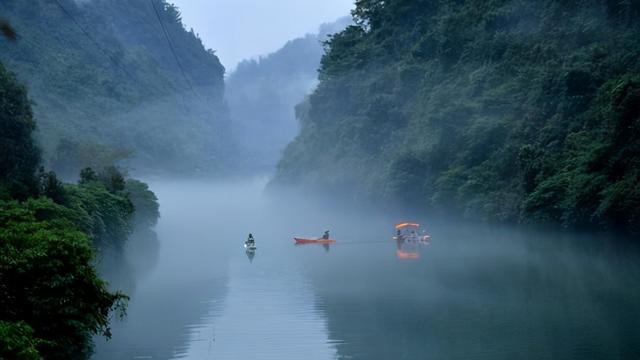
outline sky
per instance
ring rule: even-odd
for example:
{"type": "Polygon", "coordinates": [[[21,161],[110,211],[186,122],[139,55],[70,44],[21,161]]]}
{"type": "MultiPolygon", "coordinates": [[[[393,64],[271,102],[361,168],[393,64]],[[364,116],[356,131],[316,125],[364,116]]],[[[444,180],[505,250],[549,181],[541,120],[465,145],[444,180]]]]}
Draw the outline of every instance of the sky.
{"type": "Polygon", "coordinates": [[[280,48],[289,40],[311,33],[315,33],[322,23],[331,22],[348,14],[353,6],[353,0],[168,0],[180,8],[186,29],[193,28],[201,37],[206,47],[214,50],[229,73],[244,59],[253,58],[270,53],[280,48]]]}

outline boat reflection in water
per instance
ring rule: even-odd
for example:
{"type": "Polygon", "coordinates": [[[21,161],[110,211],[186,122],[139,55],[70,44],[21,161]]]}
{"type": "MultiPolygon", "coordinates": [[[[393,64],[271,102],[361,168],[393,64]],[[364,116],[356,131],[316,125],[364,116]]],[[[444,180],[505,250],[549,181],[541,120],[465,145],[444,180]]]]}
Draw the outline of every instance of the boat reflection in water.
{"type": "Polygon", "coordinates": [[[246,251],[247,258],[248,258],[250,262],[252,262],[255,256],[255,250],[246,250],[245,253],[246,251]]]}
{"type": "Polygon", "coordinates": [[[395,225],[396,234],[393,237],[397,244],[396,255],[397,259],[406,260],[411,260],[420,258],[420,248],[430,244],[430,237],[424,230],[420,231],[420,224],[413,222],[403,222],[395,225]]]}
{"type": "Polygon", "coordinates": [[[334,243],[337,241],[329,238],[329,233],[330,232],[326,231],[323,237],[317,238],[310,238],[294,237],[294,241],[296,246],[308,245],[317,244],[322,245],[326,252],[329,252],[330,248],[329,245],[334,243]]]}

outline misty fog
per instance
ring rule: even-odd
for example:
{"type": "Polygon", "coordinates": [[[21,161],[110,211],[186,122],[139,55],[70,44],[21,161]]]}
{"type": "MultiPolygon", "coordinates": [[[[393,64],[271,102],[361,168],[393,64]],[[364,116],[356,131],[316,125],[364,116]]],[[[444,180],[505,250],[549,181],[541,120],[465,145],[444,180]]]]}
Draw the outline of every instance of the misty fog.
{"type": "Polygon", "coordinates": [[[350,18],[344,17],[332,23],[322,24],[316,33],[288,41],[282,48],[265,56],[240,62],[235,70],[228,77],[226,83],[226,98],[229,108],[233,138],[238,145],[238,152],[235,157],[240,162],[239,167],[250,173],[270,173],[278,162],[286,145],[290,143],[298,133],[300,129],[296,115],[296,108],[313,89],[318,82],[318,70],[323,51],[323,44],[329,36],[343,30],[347,26],[352,23],[350,18]]]}
{"type": "MultiPolygon", "coordinates": [[[[151,268],[131,272],[132,287],[128,318],[115,322],[113,340],[98,343],[95,359],[134,358],[175,359],[298,359],[303,352],[311,359],[357,358],[368,359],[390,359],[401,353],[439,359],[459,358],[471,353],[478,359],[523,357],[523,348],[531,351],[531,358],[573,358],[578,354],[597,354],[589,358],[623,358],[637,350],[638,319],[634,305],[640,300],[635,285],[639,264],[636,251],[622,251],[610,246],[611,236],[573,235],[540,230],[525,231],[513,228],[466,224],[417,215],[413,219],[426,224],[433,241],[404,250],[419,252],[419,259],[405,260],[398,256],[396,243],[392,241],[393,224],[401,219],[395,209],[361,207],[286,190],[264,192],[264,180],[225,182],[161,181],[152,183],[164,209],[157,229],[159,249],[151,268]],[[318,236],[327,229],[340,241],[326,248],[320,245],[293,246],[292,236],[318,236]],[[250,259],[242,248],[242,241],[250,231],[255,236],[258,249],[250,259]],[[592,342],[592,338],[616,338],[621,347],[612,347],[606,342],[592,342]],[[603,300],[617,305],[602,308],[603,300]]],[[[136,263],[148,256],[127,252],[129,262],[136,263]]]]}
{"type": "Polygon", "coordinates": [[[251,359],[354,359],[595,360],[640,358],[640,55],[640,5],[635,1],[590,0],[585,2],[361,0],[294,1],[116,0],[1,0],[0,5],[0,360],[251,359]]]}

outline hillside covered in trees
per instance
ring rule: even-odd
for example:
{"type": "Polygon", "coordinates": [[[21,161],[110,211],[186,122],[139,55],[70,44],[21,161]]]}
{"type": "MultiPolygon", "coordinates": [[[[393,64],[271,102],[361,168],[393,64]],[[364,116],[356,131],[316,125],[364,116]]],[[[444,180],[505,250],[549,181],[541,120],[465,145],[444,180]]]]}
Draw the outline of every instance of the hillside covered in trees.
{"type": "Polygon", "coordinates": [[[236,155],[244,169],[259,170],[272,169],[279,159],[284,148],[298,134],[298,127],[294,112],[295,105],[303,100],[317,83],[318,69],[323,52],[323,43],[329,35],[343,30],[352,21],[348,16],[331,23],[322,25],[316,34],[311,34],[289,41],[280,50],[255,60],[246,60],[240,63],[237,68],[228,78],[226,84],[226,96],[232,121],[231,127],[234,139],[240,153],[236,155]]]}
{"type": "Polygon", "coordinates": [[[63,184],[54,172],[41,168],[41,153],[32,136],[36,126],[36,121],[24,86],[0,62],[0,359],[86,359],[91,352],[91,336],[96,335],[110,336],[109,322],[113,315],[123,314],[128,296],[118,291],[111,291],[95,270],[95,253],[105,249],[121,250],[133,230],[149,231],[159,217],[159,209],[156,197],[143,182],[127,178],[119,169],[112,167],[94,170],[90,168],[83,169],[78,184],[63,184]]]}
{"type": "Polygon", "coordinates": [[[65,177],[75,176],[83,166],[104,166],[120,161],[135,170],[186,174],[215,171],[223,166],[224,153],[230,144],[224,142],[228,115],[223,101],[224,85],[224,69],[213,51],[206,49],[195,33],[184,28],[177,8],[163,0],[98,0],[86,1],[64,0],[41,0],[29,1],[7,0],[0,2],[0,16],[11,24],[17,34],[15,42],[0,38],[0,59],[28,88],[38,122],[37,137],[44,151],[44,162],[65,177]]]}
{"type": "Polygon", "coordinates": [[[320,83],[311,96],[296,109],[302,125],[301,134],[287,147],[274,181],[278,184],[296,184],[350,192],[354,197],[367,196],[382,201],[397,201],[439,213],[502,221],[557,223],[568,227],[614,229],[636,233],[640,232],[640,27],[640,3],[605,0],[575,1],[546,1],[500,0],[494,1],[358,0],[353,15],[356,24],[331,38],[321,64],[320,83]]]}

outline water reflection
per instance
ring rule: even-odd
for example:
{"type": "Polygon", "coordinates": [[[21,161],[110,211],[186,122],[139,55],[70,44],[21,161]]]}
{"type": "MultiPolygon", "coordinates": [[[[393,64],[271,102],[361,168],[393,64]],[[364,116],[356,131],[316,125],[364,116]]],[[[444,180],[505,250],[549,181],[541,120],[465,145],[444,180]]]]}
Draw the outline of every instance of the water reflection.
{"type": "MultiPolygon", "coordinates": [[[[330,268],[311,262],[307,275],[314,280],[314,288],[321,300],[328,319],[330,337],[343,340],[337,347],[340,356],[356,359],[457,359],[461,358],[486,359],[626,359],[637,358],[640,353],[640,294],[637,286],[640,272],[636,249],[621,250],[602,245],[612,239],[593,239],[546,233],[522,233],[509,230],[447,225],[433,230],[438,240],[418,259],[408,262],[393,262],[381,255],[376,255],[380,250],[371,245],[367,253],[369,261],[359,263],[336,260],[330,268]]],[[[340,249],[345,260],[354,257],[359,252],[345,247],[340,249]]]]}
{"type": "MultiPolygon", "coordinates": [[[[124,321],[115,320],[112,324],[112,340],[106,341],[100,337],[96,339],[94,360],[111,360],[144,358],[153,359],[171,359],[191,342],[188,328],[206,318],[216,300],[222,298],[226,289],[226,262],[220,260],[225,258],[228,247],[223,243],[217,244],[211,239],[214,233],[211,229],[222,225],[209,217],[203,210],[214,203],[215,193],[206,195],[191,193],[173,184],[153,186],[161,202],[162,217],[156,229],[158,236],[156,240],[150,232],[131,239],[119,262],[102,268],[113,289],[124,290],[131,298],[124,321]],[[123,281],[116,281],[120,274],[128,274],[130,286],[122,286],[123,281]]],[[[215,235],[226,236],[222,230],[215,235]]]]}
{"type": "Polygon", "coordinates": [[[416,219],[427,226],[434,241],[392,240],[390,231],[401,214],[318,203],[307,196],[263,197],[260,184],[229,184],[165,183],[156,185],[164,214],[158,226],[159,244],[157,261],[150,261],[135,278],[128,318],[114,327],[114,340],[100,345],[95,359],[129,359],[145,355],[157,359],[476,359],[640,359],[640,263],[637,248],[623,245],[618,239],[437,222],[433,219],[416,219]],[[313,232],[320,228],[330,228],[338,241],[323,249],[317,244],[293,246],[292,235],[313,232]],[[260,235],[259,261],[245,251],[242,242],[250,231],[260,235]],[[408,261],[399,261],[398,251],[419,254],[408,261]]]}
{"type": "Polygon", "coordinates": [[[324,252],[329,252],[331,244],[327,243],[295,243],[294,246],[297,247],[316,247],[320,246],[326,251],[324,252]]]}
{"type": "MultiPolygon", "coordinates": [[[[250,264],[238,258],[231,259],[229,274],[230,280],[227,286],[227,294],[217,311],[210,311],[211,317],[206,319],[191,332],[191,337],[184,352],[176,354],[176,359],[298,359],[302,356],[308,359],[334,359],[338,356],[335,347],[327,338],[326,320],[323,313],[316,309],[313,290],[301,274],[301,269],[265,254],[259,263],[250,264]]],[[[280,249],[280,254],[287,249],[280,249]]]]}
{"type": "Polygon", "coordinates": [[[250,250],[246,250],[245,252],[247,256],[247,257],[249,260],[249,262],[253,262],[253,260],[255,256],[255,251],[250,250]]]}

